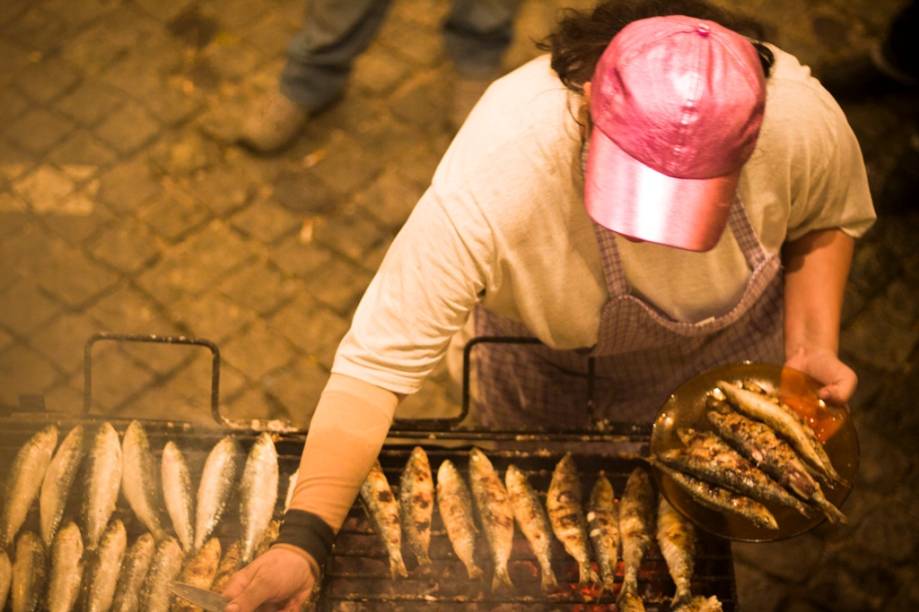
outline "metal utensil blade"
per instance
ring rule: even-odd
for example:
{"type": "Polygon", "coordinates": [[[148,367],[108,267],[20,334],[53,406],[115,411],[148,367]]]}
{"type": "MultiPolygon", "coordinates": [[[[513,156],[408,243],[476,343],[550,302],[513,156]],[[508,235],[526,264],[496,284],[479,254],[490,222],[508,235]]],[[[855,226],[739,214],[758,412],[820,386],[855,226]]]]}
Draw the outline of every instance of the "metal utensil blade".
{"type": "Polygon", "coordinates": [[[203,609],[209,612],[223,612],[226,606],[229,602],[229,599],[218,593],[192,586],[191,585],[175,581],[171,583],[171,589],[174,594],[203,609]]]}

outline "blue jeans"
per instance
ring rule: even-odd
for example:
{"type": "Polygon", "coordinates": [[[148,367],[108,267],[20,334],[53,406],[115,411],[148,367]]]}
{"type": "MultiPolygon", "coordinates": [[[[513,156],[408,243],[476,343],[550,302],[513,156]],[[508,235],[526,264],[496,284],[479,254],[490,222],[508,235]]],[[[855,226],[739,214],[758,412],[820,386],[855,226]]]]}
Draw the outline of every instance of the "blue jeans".
{"type": "MultiPolygon", "coordinates": [[[[354,59],[370,45],[383,20],[391,0],[306,0],[306,15],[304,27],[290,42],[287,53],[288,59],[281,76],[280,89],[284,95],[311,111],[318,111],[341,97],[354,59]]],[[[453,0],[451,12],[443,25],[446,49],[461,75],[482,76],[492,74],[499,69],[502,56],[512,39],[512,26],[519,0],[453,0]]]]}

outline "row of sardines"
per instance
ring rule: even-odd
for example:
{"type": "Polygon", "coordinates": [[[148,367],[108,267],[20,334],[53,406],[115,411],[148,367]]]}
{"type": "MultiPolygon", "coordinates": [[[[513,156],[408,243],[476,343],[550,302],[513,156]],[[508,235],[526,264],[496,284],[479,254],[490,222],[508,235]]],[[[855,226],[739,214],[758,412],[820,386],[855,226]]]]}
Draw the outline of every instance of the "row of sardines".
{"type": "Polygon", "coordinates": [[[655,492],[646,469],[636,468],[629,477],[621,498],[617,500],[611,483],[602,471],[598,476],[584,508],[579,472],[571,453],[565,455],[555,466],[544,504],[523,470],[509,464],[502,480],[485,452],[475,448],[469,452],[468,483],[454,463],[447,458],[437,467],[436,486],[427,454],[418,446],[412,452],[400,477],[398,499],[394,496],[379,463],[372,468],[361,490],[361,500],[387,551],[392,577],[409,575],[402,555],[403,541],[418,563],[418,572],[431,563],[429,549],[435,504],[456,556],[462,561],[471,580],[483,580],[485,572],[476,564],[476,515],[485,538],[493,569],[491,588],[496,591],[515,589],[507,569],[516,526],[528,542],[540,566],[542,587],[548,594],[560,588],[552,566],[552,534],[578,563],[580,583],[614,592],[616,566],[621,555],[624,571],[618,598],[619,611],[645,610],[638,588],[638,575],[641,562],[656,537],[676,587],[672,608],[681,612],[722,610],[716,597],[694,596],[691,591],[696,539],[692,525],[672,508],[662,496],[655,503],[655,492]]]}
{"type": "Polygon", "coordinates": [[[93,432],[83,425],[74,426],[58,445],[59,429],[52,425],[33,435],[18,451],[7,484],[0,530],[0,610],[10,598],[13,612],[87,610],[93,612],[186,609],[170,593],[170,582],[176,580],[219,591],[233,573],[277,538],[278,522],[273,520],[279,474],[276,449],[269,433],[260,434],[246,456],[236,439],[224,436],[209,452],[195,488],[187,459],[175,442],[167,441],[157,461],[142,424],[133,420],[121,435],[106,421],[93,432]],[[231,500],[239,498],[239,537],[224,551],[215,533],[231,500]],[[132,543],[115,509],[121,495],[144,530],[132,543]],[[39,533],[23,529],[37,501],[39,533]],[[75,504],[80,507],[69,516],[66,510],[75,504]],[[67,505],[71,494],[81,503],[67,505]],[[82,473],[86,481],[76,482],[78,473],[82,473]]]}
{"type": "Polygon", "coordinates": [[[742,381],[738,384],[720,381],[706,399],[706,419],[715,431],[703,431],[686,427],[676,432],[683,447],[666,450],[652,459],[653,463],[702,505],[748,520],[757,527],[774,530],[779,527],[775,517],[764,504],[788,507],[809,518],[814,511],[822,512],[832,524],[846,524],[846,516],[826,498],[820,483],[831,486],[844,483],[812,429],[770,389],[753,381],[742,381]]]}

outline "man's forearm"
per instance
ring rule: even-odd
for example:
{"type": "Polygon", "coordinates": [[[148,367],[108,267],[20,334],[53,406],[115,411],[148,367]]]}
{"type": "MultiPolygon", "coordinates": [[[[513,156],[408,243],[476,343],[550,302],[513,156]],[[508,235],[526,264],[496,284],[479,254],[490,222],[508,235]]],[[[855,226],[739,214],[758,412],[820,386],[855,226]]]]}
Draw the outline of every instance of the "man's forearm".
{"type": "Polygon", "coordinates": [[[813,231],[794,242],[786,244],[783,250],[783,258],[785,269],[785,342],[786,358],[793,356],[796,352],[816,348],[837,352],[841,312],[844,290],[851,264],[854,241],[839,229],[813,231]]]}
{"type": "Polygon", "coordinates": [[[322,393],[310,426],[299,469],[298,480],[290,507],[310,512],[320,517],[335,531],[339,529],[349,510],[369,469],[377,458],[388,431],[399,399],[396,394],[353,378],[333,374],[322,393]]]}

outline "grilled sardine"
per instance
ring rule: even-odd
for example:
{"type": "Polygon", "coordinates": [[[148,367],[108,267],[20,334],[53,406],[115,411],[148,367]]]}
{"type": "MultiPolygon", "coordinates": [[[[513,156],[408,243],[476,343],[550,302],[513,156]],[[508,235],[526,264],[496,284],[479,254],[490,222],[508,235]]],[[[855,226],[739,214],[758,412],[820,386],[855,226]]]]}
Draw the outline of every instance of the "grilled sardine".
{"type": "Polygon", "coordinates": [[[173,598],[170,587],[171,583],[181,571],[183,563],[183,554],[180,546],[175,538],[170,537],[159,543],[141,592],[141,609],[145,612],[164,612],[169,611],[173,598]]]}
{"type": "Polygon", "coordinates": [[[474,522],[471,495],[460,473],[450,460],[444,460],[439,467],[437,474],[436,497],[440,515],[456,555],[465,566],[470,580],[477,580],[483,578],[483,571],[475,562],[475,544],[477,529],[474,522]]]}
{"type": "Polygon", "coordinates": [[[8,476],[5,503],[2,521],[2,545],[11,549],[17,533],[22,526],[35,499],[39,492],[44,476],[51,461],[58,438],[58,428],[52,425],[45,428],[35,434],[19,449],[8,476]]]}
{"type": "Polygon", "coordinates": [[[117,519],[112,521],[104,534],[98,547],[96,556],[91,563],[88,575],[87,612],[106,612],[111,608],[127,544],[127,536],[123,523],[117,519]]]}
{"type": "Polygon", "coordinates": [[[220,594],[233,575],[239,568],[241,564],[241,543],[237,540],[230,546],[224,554],[218,566],[215,578],[211,586],[211,590],[220,594]]]}
{"type": "Polygon", "coordinates": [[[554,469],[547,495],[546,503],[549,517],[556,538],[561,541],[566,551],[577,561],[579,570],[579,584],[585,584],[597,581],[597,577],[591,566],[586,523],[582,505],[582,494],[579,475],[571,453],[566,453],[554,469]]]}
{"type": "Polygon", "coordinates": [[[360,494],[370,519],[383,542],[389,558],[390,573],[392,577],[400,576],[404,577],[408,575],[402,555],[402,544],[399,506],[394,497],[388,482],[378,461],[372,467],[361,488],[360,494]]]}
{"type": "Polygon", "coordinates": [[[493,591],[502,586],[513,588],[507,565],[511,553],[514,531],[514,514],[505,488],[487,456],[480,449],[472,448],[469,457],[469,474],[472,493],[491,554],[494,567],[492,586],[493,591]]]}
{"type": "Polygon", "coordinates": [[[4,551],[0,550],[0,610],[5,609],[10,587],[12,575],[12,566],[8,554],[4,551]]]}
{"type": "Polygon", "coordinates": [[[66,436],[55,453],[46,471],[42,482],[39,500],[40,522],[40,529],[43,540],[46,546],[51,546],[57,529],[60,524],[71,486],[75,478],[85,452],[85,428],[81,425],[76,425],[66,436]]]}
{"type": "Polygon", "coordinates": [[[709,411],[706,416],[723,438],[729,440],[749,459],[761,469],[804,499],[812,501],[826,516],[833,524],[845,524],[847,520],[844,514],[827,500],[818,484],[810,474],[793,449],[776,435],[772,429],[763,423],[748,418],[725,407],[724,411],[709,411]]]}
{"type": "Polygon", "coordinates": [[[539,497],[530,485],[525,474],[514,465],[509,465],[505,473],[505,483],[512,508],[518,525],[528,541],[541,568],[541,586],[544,591],[550,591],[558,588],[558,582],[551,564],[552,552],[551,528],[545,510],[539,497]]]}
{"type": "Polygon", "coordinates": [[[809,509],[798,500],[713,433],[709,432],[700,432],[690,428],[677,430],[678,436],[685,446],[683,449],[672,449],[661,454],[660,459],[672,467],[701,479],[764,503],[774,503],[793,508],[805,517],[810,515],[809,509]]]}
{"type": "Polygon", "coordinates": [[[47,554],[39,536],[33,532],[27,531],[21,534],[16,542],[14,563],[12,568],[11,589],[12,608],[13,612],[31,612],[38,610],[44,595],[47,576],[47,554]]]}
{"type": "Polygon", "coordinates": [[[653,457],[648,460],[662,472],[671,478],[675,483],[686,491],[699,503],[720,512],[727,512],[751,521],[756,526],[768,529],[777,529],[778,525],[774,517],[765,506],[751,499],[698,479],[670,467],[653,457]]]}
{"type": "Polygon", "coordinates": [[[643,604],[638,595],[638,572],[643,558],[651,545],[654,513],[654,493],[648,473],[642,468],[635,468],[629,475],[620,503],[619,523],[624,571],[623,581],[618,602],[620,608],[628,610],[644,610],[643,604]]]}
{"type": "Polygon", "coordinates": [[[409,459],[401,475],[399,492],[402,527],[408,546],[419,565],[428,565],[431,561],[428,550],[430,545],[431,533],[431,524],[434,506],[434,483],[427,454],[417,445],[412,451],[409,459]]]}
{"type": "Polygon", "coordinates": [[[276,449],[270,433],[262,432],[252,447],[247,458],[240,485],[240,520],[242,527],[242,563],[250,562],[257,546],[261,541],[273,516],[278,496],[279,467],[276,449]]]}
{"type": "Polygon", "coordinates": [[[784,436],[809,464],[835,482],[844,482],[832,465],[822,445],[817,439],[812,429],[790,408],[777,400],[774,401],[763,395],[724,381],[719,381],[718,386],[725,394],[731,403],[745,414],[770,426],[778,433],[784,436]]]}
{"type": "Polygon", "coordinates": [[[195,507],[194,549],[199,549],[210,536],[222,517],[239,471],[241,459],[241,452],[238,443],[230,436],[224,436],[211,450],[206,460],[198,486],[195,507]]]}
{"type": "Polygon", "coordinates": [[[115,612],[136,612],[141,610],[141,596],[142,588],[156,553],[156,544],[152,534],[146,533],[139,537],[131,547],[124,560],[123,567],[119,577],[111,610],[115,612]]]}
{"type": "Polygon", "coordinates": [[[614,587],[615,577],[615,570],[619,553],[619,519],[618,504],[615,499],[613,487],[603,471],[600,471],[589,498],[587,517],[589,533],[595,556],[599,564],[601,583],[604,589],[612,591],[614,587]]]}
{"type": "Polygon", "coordinates": [[[52,546],[50,579],[47,597],[47,604],[49,612],[69,612],[76,602],[82,580],[84,567],[82,559],[83,555],[83,546],[82,539],[79,529],[75,523],[69,522],[57,532],[52,546]]]}
{"type": "Polygon", "coordinates": [[[122,490],[125,498],[137,517],[157,540],[163,539],[166,535],[160,516],[163,504],[160,492],[160,479],[145,430],[137,420],[130,422],[125,431],[122,442],[123,469],[122,474],[122,490]]]}
{"type": "Polygon", "coordinates": [[[101,425],[94,438],[88,460],[86,495],[84,499],[83,514],[83,529],[84,543],[87,550],[94,551],[104,531],[115,508],[122,479],[122,451],[118,434],[111,424],[106,422],[101,425]]]}
{"type": "Polygon", "coordinates": [[[177,537],[185,552],[190,553],[194,546],[194,527],[195,517],[194,512],[190,472],[183,453],[173,442],[169,440],[163,448],[160,473],[165,505],[177,537]]]}
{"type": "MultiPolygon", "coordinates": [[[[211,538],[186,564],[179,576],[178,581],[206,590],[210,588],[216,576],[219,563],[221,559],[221,548],[220,541],[216,538],[211,538]]],[[[201,609],[179,598],[172,608],[173,612],[189,612],[201,609]]]]}

